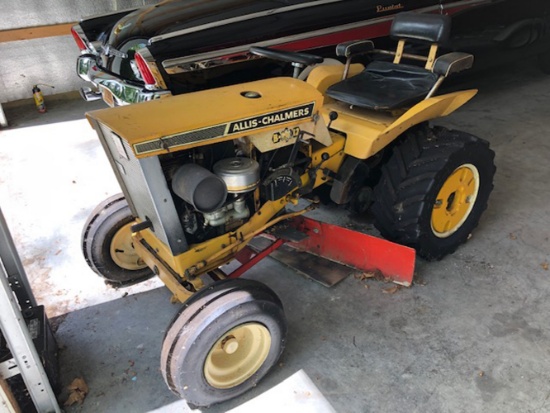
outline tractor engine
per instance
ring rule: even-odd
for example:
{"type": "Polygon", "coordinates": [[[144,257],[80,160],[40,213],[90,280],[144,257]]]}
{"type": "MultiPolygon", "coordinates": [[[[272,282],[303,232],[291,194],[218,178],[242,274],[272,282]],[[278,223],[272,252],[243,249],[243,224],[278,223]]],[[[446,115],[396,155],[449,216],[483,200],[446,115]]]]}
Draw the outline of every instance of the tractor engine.
{"type": "Polygon", "coordinates": [[[295,176],[305,170],[307,159],[303,151],[297,151],[296,157],[302,165],[292,168],[289,164],[292,148],[284,148],[263,154],[256,150],[246,154],[239,147],[239,142],[229,141],[161,157],[164,173],[173,197],[180,221],[188,243],[195,244],[228,232],[240,226],[256,211],[257,207],[267,200],[279,199],[298,185],[295,176]]]}
{"type": "MultiPolygon", "coordinates": [[[[150,238],[163,244],[172,257],[182,254],[197,245],[235,230],[248,222],[269,201],[275,201],[300,188],[301,194],[311,191],[314,182],[321,184],[314,175],[310,188],[302,188],[301,176],[311,169],[312,162],[318,165],[342,150],[342,143],[336,148],[319,110],[322,105],[322,95],[307,83],[294,79],[277,78],[194,93],[126,107],[88,113],[88,118],[98,133],[137,225],[132,228],[134,232],[146,232],[150,238]],[[329,146],[331,155],[324,153],[329,146]]],[[[343,156],[339,155],[331,164],[334,171],[343,156]]]]}

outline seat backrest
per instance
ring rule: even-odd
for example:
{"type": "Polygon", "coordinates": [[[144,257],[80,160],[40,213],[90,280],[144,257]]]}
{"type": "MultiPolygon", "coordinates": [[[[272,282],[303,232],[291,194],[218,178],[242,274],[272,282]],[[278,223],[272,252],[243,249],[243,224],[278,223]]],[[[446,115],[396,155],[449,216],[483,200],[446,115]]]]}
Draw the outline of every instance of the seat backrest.
{"type": "MultiPolygon", "coordinates": [[[[413,12],[396,13],[390,31],[390,35],[394,38],[398,39],[398,44],[395,51],[383,50],[374,49],[374,44],[369,40],[345,42],[337,46],[337,55],[340,57],[347,57],[342,79],[346,79],[350,63],[353,56],[360,54],[371,52],[375,52],[394,56],[393,64],[400,64],[403,58],[425,62],[424,68],[429,71],[433,71],[439,45],[446,42],[450,38],[451,22],[451,16],[440,14],[429,14],[413,12]],[[426,44],[430,46],[427,56],[417,54],[405,53],[405,42],[420,43],[426,44]]],[[[445,68],[440,67],[441,70],[445,69],[445,76],[452,70],[461,68],[453,61],[453,65],[445,68]]],[[[441,62],[441,66],[446,62],[441,62]]]]}
{"type": "Polygon", "coordinates": [[[398,39],[398,44],[395,52],[394,63],[399,64],[404,54],[405,43],[408,41],[430,44],[430,50],[427,58],[421,58],[415,55],[404,55],[407,57],[426,61],[425,69],[432,71],[439,45],[449,39],[451,24],[451,19],[448,15],[436,14],[425,14],[410,12],[397,14],[394,19],[390,31],[391,36],[398,39]]]}
{"type": "Polygon", "coordinates": [[[447,41],[449,38],[451,26],[451,20],[450,16],[441,14],[423,14],[410,12],[408,13],[400,13],[396,15],[391,26],[390,35],[395,38],[423,42],[433,44],[440,44],[447,41]]]}

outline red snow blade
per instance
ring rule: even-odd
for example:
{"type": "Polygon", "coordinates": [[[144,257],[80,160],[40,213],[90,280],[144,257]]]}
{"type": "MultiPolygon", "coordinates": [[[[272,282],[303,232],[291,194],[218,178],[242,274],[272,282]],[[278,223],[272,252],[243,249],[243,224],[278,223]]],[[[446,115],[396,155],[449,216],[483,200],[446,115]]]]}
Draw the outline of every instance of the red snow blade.
{"type": "Polygon", "coordinates": [[[308,237],[298,242],[287,242],[290,246],[365,272],[381,272],[384,278],[401,285],[410,286],[413,278],[415,263],[415,253],[414,249],[359,232],[303,217],[298,217],[288,221],[288,224],[308,237]]]}

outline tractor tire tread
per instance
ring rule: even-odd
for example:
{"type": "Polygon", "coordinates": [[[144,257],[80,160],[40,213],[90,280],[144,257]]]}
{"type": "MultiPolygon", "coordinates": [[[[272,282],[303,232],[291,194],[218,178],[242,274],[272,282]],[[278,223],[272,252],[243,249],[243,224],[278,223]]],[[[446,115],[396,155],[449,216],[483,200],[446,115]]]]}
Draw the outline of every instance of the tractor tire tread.
{"type": "Polygon", "coordinates": [[[430,208],[428,194],[433,193],[436,179],[455,154],[466,157],[481,151],[484,157],[483,162],[488,164],[484,173],[490,177],[490,185],[484,185],[484,193],[480,200],[483,204],[475,207],[477,216],[470,220],[471,230],[477,226],[480,214],[486,209],[488,195],[492,189],[492,176],[495,170],[493,162],[494,152],[490,150],[488,142],[469,134],[440,127],[428,128],[427,125],[415,128],[407,132],[405,137],[394,148],[390,159],[382,168],[382,178],[374,190],[374,202],[372,209],[375,219],[375,225],[383,236],[395,242],[413,247],[421,257],[431,260],[436,260],[454,251],[464,241],[462,236],[458,242],[439,251],[425,245],[424,240],[427,230],[424,216],[426,208],[430,208]]]}

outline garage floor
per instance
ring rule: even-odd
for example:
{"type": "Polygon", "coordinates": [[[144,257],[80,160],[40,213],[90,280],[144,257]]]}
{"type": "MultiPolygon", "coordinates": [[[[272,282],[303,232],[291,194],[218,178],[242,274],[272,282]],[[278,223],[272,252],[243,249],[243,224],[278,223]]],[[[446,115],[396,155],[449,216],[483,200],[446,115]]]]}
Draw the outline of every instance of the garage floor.
{"type": "MultiPolygon", "coordinates": [[[[330,290],[306,279],[268,258],[245,275],[269,284],[283,299],[289,324],[288,345],[280,363],[268,377],[244,397],[202,411],[208,412],[241,411],[437,412],[550,412],[550,329],[548,325],[550,285],[550,161],[550,77],[540,73],[532,63],[524,65],[469,77],[464,87],[479,87],[480,93],[469,105],[440,123],[486,138],[496,152],[497,173],[490,205],[472,239],[452,255],[437,263],[417,262],[415,284],[392,294],[384,293],[389,285],[374,280],[361,281],[351,276],[330,290]]],[[[48,101],[49,113],[39,115],[30,103],[4,106],[11,128],[0,131],[0,202],[39,301],[45,305],[57,331],[63,385],[67,386],[75,377],[83,377],[90,389],[84,404],[66,408],[66,412],[151,412],[190,411],[166,387],[159,372],[159,355],[164,330],[179,306],[169,303],[170,293],[155,280],[123,290],[109,289],[85,264],[80,251],[80,233],[84,220],[98,202],[118,191],[116,182],[92,129],[83,119],[83,111],[103,107],[99,101],[92,104],[70,98],[48,101]]],[[[350,227],[371,230],[370,217],[359,217],[327,206],[315,214],[350,227]]],[[[61,403],[68,397],[65,389],[60,397],[61,403]]]]}

